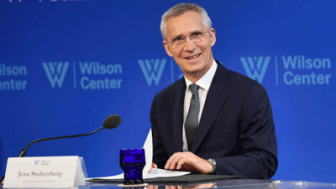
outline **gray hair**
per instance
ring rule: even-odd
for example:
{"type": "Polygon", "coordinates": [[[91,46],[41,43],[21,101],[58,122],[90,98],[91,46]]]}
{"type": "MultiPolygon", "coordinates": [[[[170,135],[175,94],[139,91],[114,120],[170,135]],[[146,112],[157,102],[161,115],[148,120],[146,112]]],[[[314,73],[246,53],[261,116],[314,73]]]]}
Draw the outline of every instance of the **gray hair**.
{"type": "Polygon", "coordinates": [[[161,20],[160,28],[163,39],[165,40],[167,36],[166,23],[169,18],[178,16],[186,12],[190,11],[194,11],[200,14],[201,15],[203,24],[205,25],[207,29],[210,29],[212,27],[212,23],[210,18],[207,13],[205,9],[196,4],[188,3],[181,3],[179,4],[174,6],[164,13],[161,20]]]}

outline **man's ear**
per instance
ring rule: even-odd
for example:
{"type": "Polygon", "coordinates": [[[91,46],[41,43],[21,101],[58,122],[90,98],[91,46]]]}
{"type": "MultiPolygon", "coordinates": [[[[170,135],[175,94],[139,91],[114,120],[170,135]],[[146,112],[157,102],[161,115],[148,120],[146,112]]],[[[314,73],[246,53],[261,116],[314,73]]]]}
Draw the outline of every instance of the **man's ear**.
{"type": "Polygon", "coordinates": [[[216,41],[215,29],[213,28],[211,28],[209,32],[210,36],[210,43],[212,47],[215,43],[216,41]]]}
{"type": "Polygon", "coordinates": [[[170,51],[168,44],[168,42],[164,40],[163,43],[165,49],[167,54],[171,57],[173,56],[171,52],[170,51]]]}

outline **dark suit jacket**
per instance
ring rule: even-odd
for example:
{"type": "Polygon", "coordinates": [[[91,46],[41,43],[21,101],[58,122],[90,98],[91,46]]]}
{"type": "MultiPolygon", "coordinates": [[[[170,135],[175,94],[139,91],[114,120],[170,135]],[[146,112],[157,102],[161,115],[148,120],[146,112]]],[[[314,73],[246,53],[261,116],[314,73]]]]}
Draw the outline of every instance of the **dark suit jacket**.
{"type": "MultiPolygon", "coordinates": [[[[218,67],[210,87],[204,106],[199,125],[191,152],[204,159],[212,158],[216,160],[217,166],[216,174],[225,175],[241,175],[245,178],[269,179],[274,175],[278,165],[277,156],[277,146],[272,111],[268,96],[266,90],[257,82],[245,76],[227,69],[217,62],[218,67]]],[[[176,152],[182,152],[182,133],[183,119],[184,97],[186,85],[183,77],[163,90],[155,96],[152,104],[150,118],[152,126],[153,144],[153,162],[157,164],[159,168],[163,168],[169,157],[176,152]]]]}

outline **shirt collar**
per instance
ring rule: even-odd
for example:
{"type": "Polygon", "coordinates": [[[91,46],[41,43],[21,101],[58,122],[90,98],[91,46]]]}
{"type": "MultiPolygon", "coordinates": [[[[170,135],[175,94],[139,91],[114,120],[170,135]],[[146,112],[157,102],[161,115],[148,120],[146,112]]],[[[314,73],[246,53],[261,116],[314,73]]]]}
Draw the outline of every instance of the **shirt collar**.
{"type": "MultiPolygon", "coordinates": [[[[201,77],[196,83],[199,86],[203,89],[205,90],[209,90],[210,86],[216,71],[218,66],[214,59],[211,67],[206,74],[201,77]]],[[[185,77],[184,76],[186,84],[188,90],[189,85],[193,83],[185,77]]]]}

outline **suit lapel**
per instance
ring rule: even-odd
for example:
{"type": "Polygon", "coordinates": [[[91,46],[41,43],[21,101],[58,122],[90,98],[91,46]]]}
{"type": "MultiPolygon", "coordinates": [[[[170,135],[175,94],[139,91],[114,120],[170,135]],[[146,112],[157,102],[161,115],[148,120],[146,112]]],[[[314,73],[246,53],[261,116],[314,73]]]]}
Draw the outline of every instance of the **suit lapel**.
{"type": "Polygon", "coordinates": [[[182,132],[183,120],[184,98],[186,87],[185,81],[183,77],[179,82],[177,88],[176,86],[176,91],[174,91],[174,98],[173,102],[175,102],[175,104],[173,110],[173,116],[174,114],[173,121],[173,134],[174,148],[174,152],[182,152],[182,132]]]}
{"type": "Polygon", "coordinates": [[[196,135],[194,143],[191,152],[195,153],[197,149],[213,124],[213,123],[220,111],[223,106],[228,95],[228,91],[225,91],[225,87],[229,84],[229,82],[227,78],[227,72],[225,68],[219,63],[217,63],[218,65],[217,70],[214,77],[208,92],[204,106],[203,111],[198,129],[196,133],[196,135]]]}

